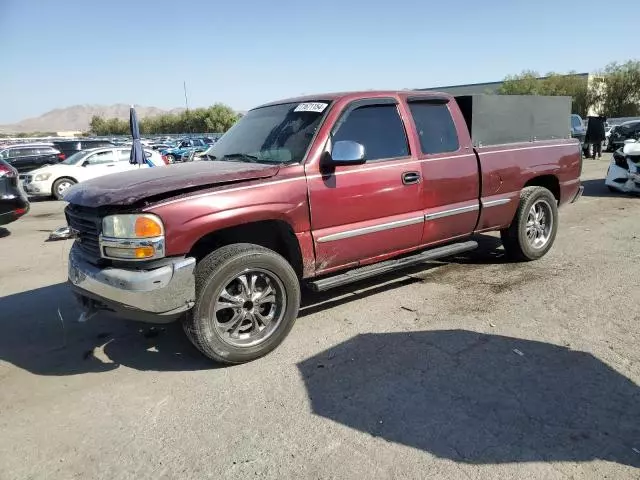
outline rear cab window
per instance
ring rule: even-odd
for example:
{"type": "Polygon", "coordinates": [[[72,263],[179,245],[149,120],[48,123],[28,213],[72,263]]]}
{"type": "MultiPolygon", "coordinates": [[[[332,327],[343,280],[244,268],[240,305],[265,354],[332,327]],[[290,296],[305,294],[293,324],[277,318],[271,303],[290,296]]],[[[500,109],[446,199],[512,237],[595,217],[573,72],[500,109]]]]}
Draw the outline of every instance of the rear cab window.
{"type": "Polygon", "coordinates": [[[378,103],[374,101],[365,101],[363,105],[350,107],[343,115],[334,127],[333,142],[342,141],[353,141],[365,146],[365,160],[370,161],[408,157],[410,154],[407,136],[403,122],[398,111],[397,103],[393,102],[378,103]]]}
{"type": "Polygon", "coordinates": [[[421,151],[424,154],[435,154],[455,152],[459,149],[459,141],[456,127],[449,109],[447,102],[435,101],[426,100],[410,101],[408,104],[415,124],[420,143],[421,151]]]}

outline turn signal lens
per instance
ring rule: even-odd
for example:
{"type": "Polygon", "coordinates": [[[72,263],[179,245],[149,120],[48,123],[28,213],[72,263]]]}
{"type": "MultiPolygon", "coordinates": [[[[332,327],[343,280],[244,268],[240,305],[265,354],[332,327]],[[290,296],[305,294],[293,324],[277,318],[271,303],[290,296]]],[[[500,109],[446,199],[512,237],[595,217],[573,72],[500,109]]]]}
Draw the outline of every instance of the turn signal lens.
{"type": "Polygon", "coordinates": [[[141,259],[146,258],[153,257],[154,255],[154,248],[150,246],[147,246],[143,247],[139,247],[135,248],[134,253],[135,251],[135,258],[141,259]]]}
{"type": "Polygon", "coordinates": [[[126,248],[109,247],[105,247],[105,253],[109,258],[132,259],[141,259],[150,258],[154,257],[155,251],[153,247],[149,246],[145,246],[143,247],[138,247],[130,249],[126,248]]]}
{"type": "MultiPolygon", "coordinates": [[[[140,238],[155,237],[162,235],[163,232],[162,227],[156,220],[150,217],[146,216],[142,216],[135,219],[135,236],[140,238]]],[[[144,257],[136,257],[139,258],[145,258],[144,257]]],[[[146,246],[141,248],[147,248],[146,246]]]]}

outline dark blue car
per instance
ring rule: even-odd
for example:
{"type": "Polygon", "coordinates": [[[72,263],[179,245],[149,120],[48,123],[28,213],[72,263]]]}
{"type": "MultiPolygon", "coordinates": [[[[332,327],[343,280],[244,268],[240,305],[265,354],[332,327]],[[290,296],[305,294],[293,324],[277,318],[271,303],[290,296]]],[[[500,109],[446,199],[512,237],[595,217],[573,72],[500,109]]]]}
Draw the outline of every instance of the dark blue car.
{"type": "Polygon", "coordinates": [[[180,160],[183,154],[193,149],[200,148],[208,148],[214,141],[206,137],[200,138],[187,138],[179,141],[175,147],[160,151],[163,156],[170,164],[180,160]]]}

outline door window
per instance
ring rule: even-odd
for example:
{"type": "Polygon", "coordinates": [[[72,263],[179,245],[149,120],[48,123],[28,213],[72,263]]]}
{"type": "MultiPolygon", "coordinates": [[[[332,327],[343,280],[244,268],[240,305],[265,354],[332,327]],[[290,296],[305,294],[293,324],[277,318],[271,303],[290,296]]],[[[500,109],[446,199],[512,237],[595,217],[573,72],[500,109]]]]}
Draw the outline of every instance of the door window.
{"type": "Polygon", "coordinates": [[[115,156],[113,150],[107,150],[109,151],[98,152],[89,156],[85,161],[90,165],[97,165],[115,162],[115,156]]]}
{"type": "Polygon", "coordinates": [[[36,152],[40,155],[53,155],[58,153],[58,151],[51,147],[38,147],[36,152]]]}
{"type": "MultiPolygon", "coordinates": [[[[121,149],[123,150],[118,150],[118,161],[124,161],[129,162],[130,160],[130,154],[131,150],[127,149],[121,149]]],[[[143,150],[144,154],[147,159],[151,157],[152,153],[146,150],[143,150]]]]}
{"type": "Polygon", "coordinates": [[[127,150],[123,149],[118,151],[118,161],[129,161],[130,159],[130,150],[127,150]]]}
{"type": "Polygon", "coordinates": [[[422,154],[435,154],[458,151],[459,146],[459,142],[455,125],[447,105],[443,103],[417,102],[410,102],[409,105],[416,127],[420,142],[422,154]]]}
{"type": "Polygon", "coordinates": [[[396,104],[379,104],[359,107],[349,112],[347,117],[342,122],[333,136],[333,142],[342,141],[355,141],[365,146],[365,160],[370,161],[384,159],[390,159],[408,156],[409,150],[407,138],[403,123],[399,115],[396,104]]]}

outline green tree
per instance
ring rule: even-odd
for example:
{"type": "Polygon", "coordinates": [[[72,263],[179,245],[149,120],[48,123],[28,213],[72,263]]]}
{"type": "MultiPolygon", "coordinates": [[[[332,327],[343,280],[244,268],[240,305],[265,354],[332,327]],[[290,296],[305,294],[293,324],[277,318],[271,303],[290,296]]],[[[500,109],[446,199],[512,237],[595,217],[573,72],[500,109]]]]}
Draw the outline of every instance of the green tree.
{"type": "Polygon", "coordinates": [[[540,76],[538,72],[529,70],[525,70],[521,74],[508,76],[504,80],[497,92],[498,94],[509,95],[539,95],[540,85],[538,78],[540,76]]]}
{"type": "Polygon", "coordinates": [[[90,130],[93,134],[98,135],[106,135],[106,129],[105,120],[100,116],[94,115],[91,120],[89,126],[90,126],[90,130]]]}
{"type": "Polygon", "coordinates": [[[603,71],[599,72],[594,86],[596,101],[600,108],[602,114],[610,118],[615,117],[640,116],[640,61],[630,60],[623,64],[613,63],[606,66],[603,71]]]}
{"type": "MultiPolygon", "coordinates": [[[[200,133],[211,132],[226,132],[241,117],[230,108],[220,102],[207,108],[199,108],[174,114],[168,113],[146,118],[140,120],[140,129],[142,134],[176,134],[194,132],[200,133]]],[[[130,132],[128,120],[113,118],[106,119],[95,115],[90,121],[90,132],[96,135],[126,135],[130,132]]]]}
{"type": "Polygon", "coordinates": [[[548,73],[545,77],[541,78],[538,72],[532,71],[525,71],[520,74],[506,77],[503,83],[496,93],[508,95],[538,95],[561,96],[568,96],[572,97],[572,113],[576,113],[582,116],[586,116],[590,107],[594,102],[594,96],[589,87],[587,79],[572,72],[565,74],[560,74],[553,72],[548,73]]]}

